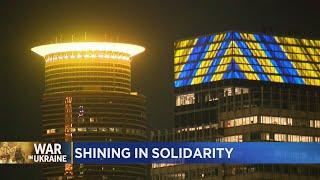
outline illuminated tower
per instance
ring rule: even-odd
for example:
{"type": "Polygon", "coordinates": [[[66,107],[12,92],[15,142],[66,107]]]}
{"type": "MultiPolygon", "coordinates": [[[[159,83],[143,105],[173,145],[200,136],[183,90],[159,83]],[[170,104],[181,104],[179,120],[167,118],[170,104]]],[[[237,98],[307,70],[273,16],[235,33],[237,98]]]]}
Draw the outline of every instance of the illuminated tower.
{"type": "MultiPolygon", "coordinates": [[[[131,58],[136,55],[144,51],[144,47],[129,44],[106,42],[75,42],[71,43],[64,43],[43,45],[30,49],[45,58],[45,91],[43,97],[42,111],[43,113],[43,134],[44,140],[53,141],[143,141],[147,140],[147,132],[146,109],[145,105],[146,101],[144,96],[135,92],[131,92],[131,58]]],[[[44,172],[46,179],[56,179],[63,178],[64,174],[74,178],[97,179],[146,179],[146,170],[145,166],[139,165],[80,165],[69,166],[64,167],[60,166],[45,167],[44,172]]]]}

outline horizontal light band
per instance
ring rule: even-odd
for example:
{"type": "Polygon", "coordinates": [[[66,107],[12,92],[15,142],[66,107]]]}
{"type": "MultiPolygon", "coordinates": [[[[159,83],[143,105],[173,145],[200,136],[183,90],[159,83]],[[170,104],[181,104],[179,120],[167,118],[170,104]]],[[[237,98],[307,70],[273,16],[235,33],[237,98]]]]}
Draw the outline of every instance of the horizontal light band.
{"type": "Polygon", "coordinates": [[[59,60],[74,59],[105,59],[122,60],[129,61],[130,59],[130,57],[123,54],[111,54],[107,53],[103,54],[102,53],[92,54],[86,54],[75,53],[75,54],[57,55],[49,55],[45,57],[46,62],[51,62],[59,60]]]}
{"type": "Polygon", "coordinates": [[[38,46],[31,49],[31,51],[32,51],[44,57],[45,56],[50,54],[66,52],[71,52],[76,51],[74,52],[89,51],[97,51],[116,52],[129,54],[130,57],[134,56],[144,51],[145,49],[144,47],[136,45],[130,44],[119,43],[105,42],[73,42],[71,43],[66,43],[50,44],[38,46]]]}

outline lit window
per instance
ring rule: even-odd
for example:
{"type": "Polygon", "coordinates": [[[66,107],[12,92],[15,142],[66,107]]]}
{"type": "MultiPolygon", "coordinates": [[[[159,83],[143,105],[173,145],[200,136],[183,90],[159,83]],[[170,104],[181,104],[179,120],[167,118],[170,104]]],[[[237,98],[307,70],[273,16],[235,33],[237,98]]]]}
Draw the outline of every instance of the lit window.
{"type": "Polygon", "coordinates": [[[176,106],[188,105],[196,103],[195,102],[195,94],[193,93],[189,93],[191,94],[179,95],[176,97],[176,106]]]}
{"type": "Polygon", "coordinates": [[[314,120],[310,120],[310,127],[314,127],[314,120]]]}
{"type": "Polygon", "coordinates": [[[89,121],[90,123],[97,122],[97,118],[91,117],[90,116],[89,121]]]}
{"type": "Polygon", "coordinates": [[[314,138],[314,141],[312,136],[295,135],[291,134],[275,134],[274,137],[275,137],[275,141],[288,142],[314,142],[312,141],[318,142],[316,141],[320,139],[317,139],[317,137],[314,138]]]}
{"type": "Polygon", "coordinates": [[[84,127],[79,127],[78,130],[78,132],[86,132],[86,128],[84,127]]]}
{"type": "Polygon", "coordinates": [[[108,128],[109,130],[109,132],[118,133],[120,132],[120,128],[108,128]]]}
{"type": "Polygon", "coordinates": [[[232,127],[245,125],[252,124],[256,124],[257,122],[257,116],[249,116],[251,117],[246,117],[240,118],[224,121],[224,127],[232,127]]]}
{"type": "Polygon", "coordinates": [[[55,134],[56,133],[56,129],[47,129],[46,133],[49,134],[55,134]]]}
{"type": "Polygon", "coordinates": [[[99,128],[99,131],[104,132],[108,131],[107,130],[107,128],[99,128]]]}
{"type": "Polygon", "coordinates": [[[232,96],[234,94],[234,95],[247,94],[249,93],[249,88],[245,88],[237,87],[234,88],[234,93],[233,92],[232,87],[227,87],[229,88],[224,88],[224,94],[225,98],[227,96],[232,96]]]}
{"type": "Polygon", "coordinates": [[[320,120],[314,120],[314,124],[315,126],[313,127],[317,128],[320,128],[320,120]]]}
{"type": "Polygon", "coordinates": [[[174,166],[177,164],[169,163],[153,163],[152,166],[152,168],[168,167],[169,166],[174,166]]]}
{"type": "Polygon", "coordinates": [[[319,128],[320,128],[320,120],[310,120],[310,127],[319,128]]]}
{"type": "Polygon", "coordinates": [[[293,135],[288,135],[288,141],[291,142],[313,142],[313,140],[312,136],[307,136],[293,135]]]}
{"type": "Polygon", "coordinates": [[[261,140],[269,141],[270,139],[270,134],[268,133],[261,133],[261,140]]]}
{"type": "Polygon", "coordinates": [[[281,117],[267,116],[261,116],[261,123],[264,124],[270,124],[283,125],[287,125],[292,126],[292,118],[281,117]]]}
{"type": "Polygon", "coordinates": [[[320,137],[314,137],[314,142],[320,142],[320,137]]]}
{"type": "Polygon", "coordinates": [[[224,96],[232,96],[232,88],[230,87],[228,88],[224,88],[224,96]]]}
{"type": "Polygon", "coordinates": [[[89,127],[87,128],[89,132],[97,132],[99,130],[95,127],[89,127]]]}
{"type": "Polygon", "coordinates": [[[245,88],[235,87],[235,95],[245,94],[249,93],[249,89],[247,88],[245,88]]]}
{"type": "Polygon", "coordinates": [[[239,119],[235,119],[234,122],[234,126],[239,126],[243,125],[243,121],[242,123],[243,118],[237,118],[239,119]]]}
{"type": "Polygon", "coordinates": [[[285,134],[274,134],[274,140],[277,141],[283,142],[287,142],[287,135],[285,134]]]}
{"type": "MultiPolygon", "coordinates": [[[[177,132],[179,133],[183,132],[192,131],[206,129],[212,129],[210,128],[214,129],[218,129],[218,124],[214,123],[216,124],[209,124],[195,127],[183,128],[178,130],[177,132]]],[[[146,132],[142,131],[143,134],[146,134],[144,133],[146,132]]]]}
{"type": "Polygon", "coordinates": [[[258,120],[257,116],[251,116],[250,120],[250,124],[256,124],[257,122],[257,118],[258,120]]]}
{"type": "Polygon", "coordinates": [[[218,142],[243,142],[242,135],[235,135],[233,136],[228,136],[220,138],[217,139],[218,142]]]}

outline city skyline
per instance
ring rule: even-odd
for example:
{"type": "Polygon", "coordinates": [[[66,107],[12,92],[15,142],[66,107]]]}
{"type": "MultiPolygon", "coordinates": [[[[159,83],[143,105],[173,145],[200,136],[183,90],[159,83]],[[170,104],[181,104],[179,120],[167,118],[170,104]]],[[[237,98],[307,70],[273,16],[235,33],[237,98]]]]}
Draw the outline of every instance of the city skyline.
{"type": "MultiPolygon", "coordinates": [[[[272,1],[260,3],[239,1],[217,2],[202,2],[198,3],[184,2],[177,2],[173,3],[170,1],[161,3],[151,2],[132,2],[124,1],[117,3],[98,1],[90,3],[83,2],[75,3],[66,3],[62,1],[52,2],[27,2],[8,1],[1,2],[2,12],[1,20],[5,26],[0,30],[3,37],[1,55],[2,63],[1,70],[2,76],[5,80],[3,85],[1,106],[2,110],[2,118],[11,120],[0,127],[0,134],[2,139],[23,140],[32,140],[41,138],[41,117],[40,110],[41,95],[44,91],[43,64],[37,56],[28,51],[31,47],[45,43],[54,42],[56,38],[62,35],[62,39],[70,41],[72,34],[84,35],[87,31],[87,37],[106,34],[120,41],[135,43],[146,47],[146,52],[133,62],[133,80],[135,84],[132,89],[142,92],[146,95],[148,103],[147,107],[149,120],[152,127],[167,128],[173,126],[173,105],[175,100],[173,94],[173,43],[178,39],[216,32],[231,30],[239,30],[253,32],[270,32],[281,35],[290,35],[297,34],[315,39],[320,39],[320,24],[315,20],[318,14],[316,1],[310,1],[302,3],[287,1],[272,1]]],[[[21,169],[21,173],[27,173],[21,169]]]]}

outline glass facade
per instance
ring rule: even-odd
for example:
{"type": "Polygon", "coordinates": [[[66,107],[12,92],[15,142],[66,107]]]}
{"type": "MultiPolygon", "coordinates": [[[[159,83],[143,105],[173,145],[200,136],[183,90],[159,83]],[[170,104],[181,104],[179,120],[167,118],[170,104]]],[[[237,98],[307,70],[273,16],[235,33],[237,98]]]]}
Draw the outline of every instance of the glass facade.
{"type": "MultiPolygon", "coordinates": [[[[144,141],[148,140],[148,124],[146,118],[146,98],[142,95],[135,92],[131,92],[131,57],[141,52],[145,49],[139,46],[127,44],[104,42],[106,43],[98,43],[79,42],[75,43],[70,43],[52,44],[35,47],[31,50],[44,57],[45,61],[45,90],[42,100],[43,139],[47,141],[117,141],[144,141]]],[[[44,179],[129,179],[133,180],[140,179],[147,179],[149,168],[145,165],[118,165],[112,164],[96,165],[82,164],[78,165],[74,164],[67,166],[60,165],[48,165],[43,168],[44,179]]]]}
{"type": "MultiPolygon", "coordinates": [[[[208,142],[320,142],[320,91],[319,87],[320,41],[256,34],[233,32],[221,33],[201,36],[175,42],[174,66],[175,82],[174,81],[176,102],[174,118],[175,129],[152,132],[152,141],[208,142]]],[[[179,163],[174,165],[154,165],[151,172],[153,180],[172,179],[303,179],[319,179],[320,165],[250,164],[227,165],[219,164],[184,164],[179,163]]]]}
{"type": "Polygon", "coordinates": [[[91,58],[78,58],[76,57],[72,59],[65,59],[53,61],[47,61],[45,65],[45,93],[48,94],[78,92],[115,92],[130,93],[131,89],[131,68],[130,61],[109,59],[91,58]]]}
{"type": "Polygon", "coordinates": [[[226,79],[242,79],[283,83],[320,86],[320,40],[301,39],[288,37],[273,36],[261,34],[255,34],[235,32],[220,33],[202,36],[190,39],[177,41],[175,44],[174,61],[174,83],[175,87],[180,87],[197,84],[204,83],[226,79]]]}

